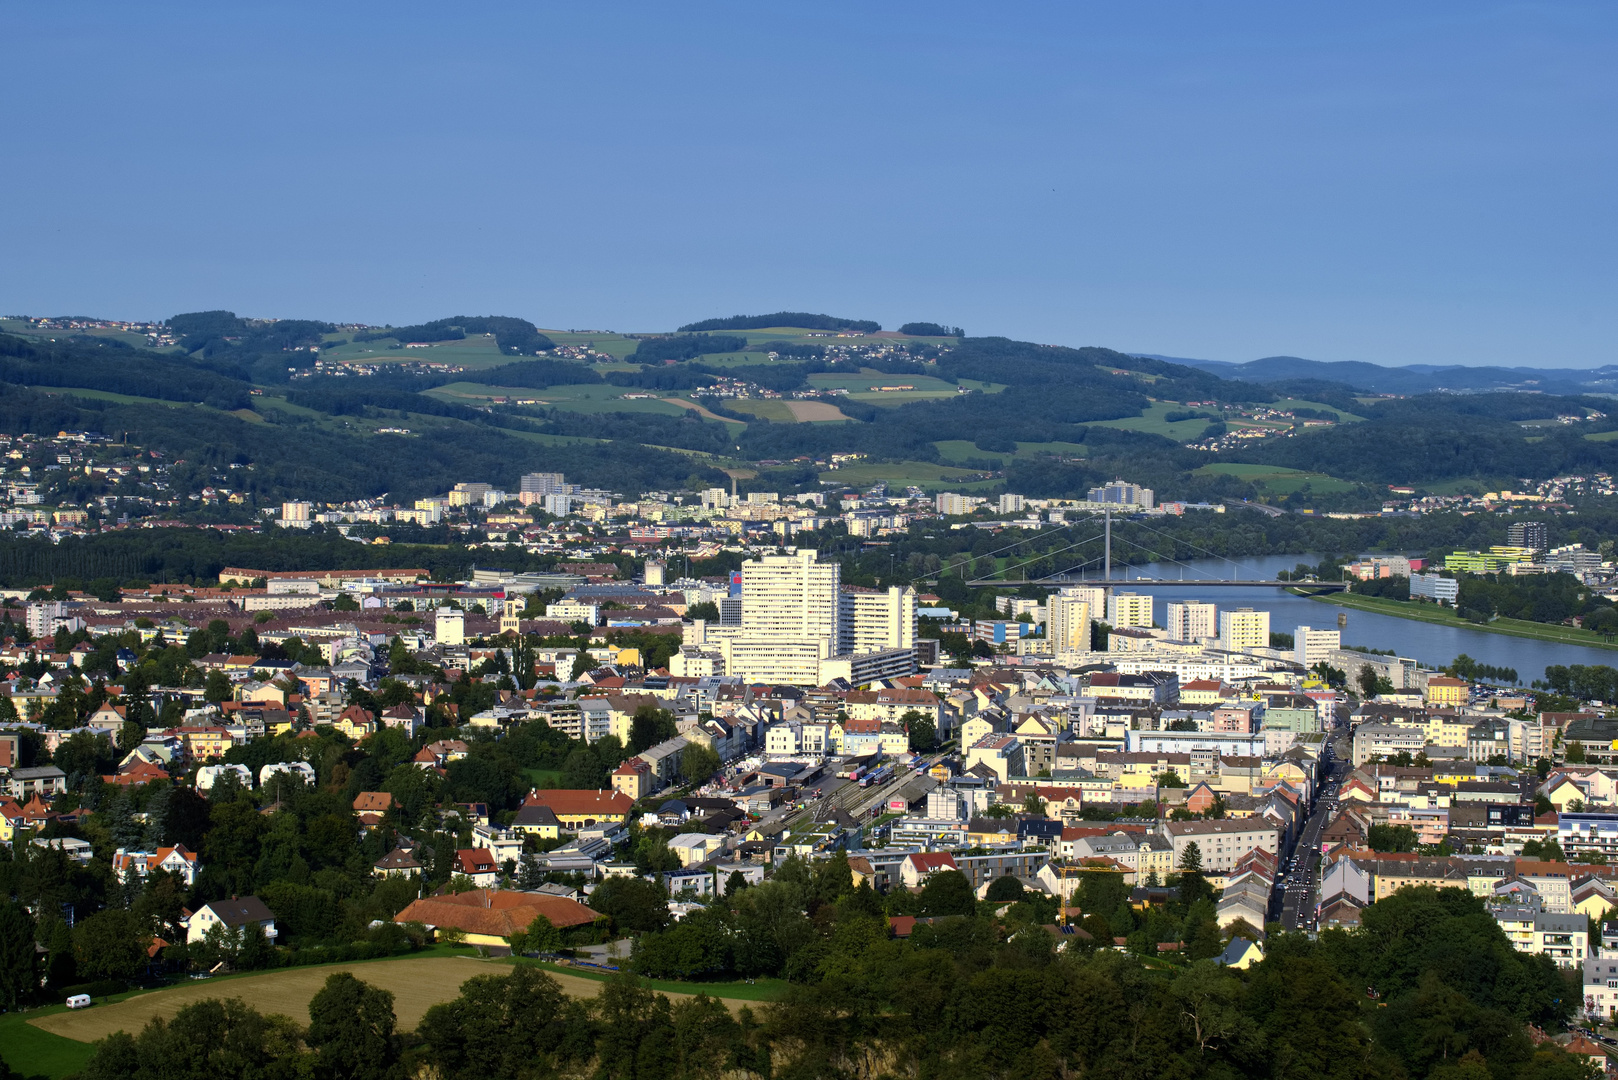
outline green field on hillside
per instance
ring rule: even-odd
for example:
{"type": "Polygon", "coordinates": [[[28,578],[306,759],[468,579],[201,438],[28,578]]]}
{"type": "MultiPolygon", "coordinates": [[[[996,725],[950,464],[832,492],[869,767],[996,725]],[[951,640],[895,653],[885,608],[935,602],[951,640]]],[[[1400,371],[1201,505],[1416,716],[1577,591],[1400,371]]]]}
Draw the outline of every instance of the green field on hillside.
{"type": "Polygon", "coordinates": [[[1272,407],[1279,410],[1290,411],[1299,408],[1303,408],[1336,413],[1342,422],[1363,422],[1366,418],[1357,414],[1348,412],[1338,407],[1304,399],[1288,398],[1273,403],[1272,407]]]}
{"type": "Polygon", "coordinates": [[[854,487],[868,487],[880,480],[897,487],[918,486],[930,491],[952,490],[966,492],[973,492],[998,486],[1002,481],[993,479],[985,480],[969,480],[964,478],[982,476],[979,472],[926,462],[905,461],[892,463],[861,462],[822,472],[819,476],[823,481],[845,483],[854,487]]]}
{"type": "Polygon", "coordinates": [[[1169,412],[1186,411],[1187,407],[1179,403],[1154,401],[1140,416],[1094,422],[1089,426],[1104,427],[1137,431],[1164,436],[1179,442],[1186,442],[1198,437],[1212,421],[1206,417],[1200,416],[1195,419],[1171,422],[1165,418],[1169,412]]]}
{"type": "Polygon", "coordinates": [[[957,393],[955,384],[933,376],[893,375],[868,370],[858,375],[819,373],[810,375],[807,380],[811,386],[822,388],[842,388],[854,393],[877,393],[874,388],[882,386],[909,386],[918,391],[941,391],[951,393],[957,393]]]}
{"type": "Polygon", "coordinates": [[[1016,454],[1012,454],[1001,451],[986,451],[978,449],[972,440],[941,440],[934,443],[947,461],[983,460],[1016,458],[1031,459],[1043,454],[1049,454],[1068,457],[1081,457],[1086,455],[1087,449],[1081,444],[1066,442],[1018,442],[1016,454]]]}
{"type": "Polygon", "coordinates": [[[620,387],[609,384],[578,384],[548,387],[543,389],[489,387],[481,384],[457,382],[427,390],[422,393],[444,400],[473,406],[496,396],[508,396],[514,400],[533,401],[541,403],[538,407],[548,407],[584,413],[623,412],[644,412],[679,415],[686,410],[654,397],[637,397],[626,399],[625,394],[645,395],[652,392],[640,389],[620,387]]]}
{"type": "Polygon", "coordinates": [[[726,402],[727,407],[733,411],[777,423],[796,423],[796,418],[785,401],[772,399],[737,399],[726,402]]]}
{"type": "Polygon", "coordinates": [[[394,363],[407,362],[449,364],[474,369],[487,368],[513,362],[518,359],[502,353],[492,335],[470,335],[465,339],[435,343],[423,348],[389,348],[395,339],[385,339],[360,343],[351,342],[322,350],[321,359],[326,362],[394,363]]]}
{"type": "Polygon", "coordinates": [[[1289,494],[1300,490],[1307,484],[1311,491],[1329,493],[1348,491],[1354,488],[1354,484],[1324,474],[1270,465],[1235,463],[1217,463],[1198,468],[1196,472],[1203,475],[1229,475],[1238,477],[1275,494],[1289,494]]]}

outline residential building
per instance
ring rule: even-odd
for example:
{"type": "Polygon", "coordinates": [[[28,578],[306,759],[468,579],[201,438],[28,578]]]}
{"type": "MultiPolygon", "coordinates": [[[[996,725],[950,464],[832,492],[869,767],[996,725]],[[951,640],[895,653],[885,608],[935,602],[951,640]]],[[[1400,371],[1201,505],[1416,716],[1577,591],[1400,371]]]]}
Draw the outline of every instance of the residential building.
{"type": "Polygon", "coordinates": [[[1165,628],[1169,639],[1179,641],[1204,641],[1215,637],[1217,630],[1217,610],[1215,604],[1199,601],[1171,601],[1166,606],[1165,628]]]}
{"type": "Polygon", "coordinates": [[[1066,654],[1091,652],[1091,625],[1095,610],[1087,597],[1072,595],[1065,592],[1049,596],[1047,603],[1047,633],[1054,655],[1060,657],[1066,654]]]}
{"type": "Polygon", "coordinates": [[[1441,707],[1451,706],[1458,707],[1469,704],[1470,685],[1466,680],[1442,676],[1432,676],[1427,681],[1425,699],[1430,706],[1441,707]]]}
{"type": "Polygon", "coordinates": [[[1119,479],[1088,491],[1088,502],[1101,503],[1152,509],[1155,502],[1154,490],[1119,479]]]}
{"type": "Polygon", "coordinates": [[[1328,661],[1331,655],[1341,647],[1341,632],[1336,629],[1318,629],[1307,626],[1297,626],[1294,632],[1294,658],[1297,663],[1307,669],[1328,661]]]}
{"type": "Polygon", "coordinates": [[[1511,546],[1525,548],[1538,553],[1545,553],[1549,548],[1549,537],[1548,528],[1545,522],[1514,522],[1507,526],[1507,543],[1511,546]]]}
{"type": "Polygon", "coordinates": [[[1119,592],[1108,597],[1107,608],[1107,624],[1114,629],[1132,627],[1150,628],[1154,625],[1153,596],[1146,594],[1119,592]]]}
{"type": "Polygon", "coordinates": [[[1458,601],[1459,581],[1453,577],[1447,577],[1435,573],[1416,573],[1411,575],[1409,589],[1412,599],[1426,599],[1453,606],[1458,601]]]}
{"type": "Polygon", "coordinates": [[[262,929],[266,938],[273,943],[278,936],[273,913],[256,895],[215,901],[204,904],[186,920],[187,943],[202,942],[209,931],[217,926],[226,932],[238,932],[255,925],[262,929]]]}
{"type": "Polygon", "coordinates": [[[1565,967],[1582,966],[1589,955],[1588,938],[1589,919],[1581,914],[1561,914],[1549,912],[1530,905],[1508,904],[1494,908],[1491,912],[1513,947],[1519,952],[1550,957],[1557,965],[1565,967]]]}
{"type": "Polygon", "coordinates": [[[1232,869],[1249,852],[1256,850],[1275,855],[1279,848],[1280,830],[1264,818],[1235,818],[1231,819],[1175,822],[1169,821],[1162,824],[1161,830],[1173,846],[1175,868],[1182,865],[1186,848],[1193,842],[1198,846],[1203,874],[1221,876],[1232,869]]]}
{"type": "MultiPolygon", "coordinates": [[[[840,605],[838,653],[842,654],[913,648],[916,640],[917,603],[915,590],[908,586],[896,586],[883,590],[842,586],[838,601],[840,605]]],[[[746,603],[753,603],[749,595],[746,603]]]]}
{"type": "Polygon", "coordinates": [[[548,808],[562,825],[570,830],[608,822],[624,823],[634,804],[633,800],[617,790],[535,789],[525,798],[523,806],[539,806],[548,808]]]}
{"type": "Polygon", "coordinates": [[[1232,651],[1245,651],[1270,647],[1270,613],[1249,608],[1239,608],[1218,611],[1219,643],[1222,648],[1232,651]]]}

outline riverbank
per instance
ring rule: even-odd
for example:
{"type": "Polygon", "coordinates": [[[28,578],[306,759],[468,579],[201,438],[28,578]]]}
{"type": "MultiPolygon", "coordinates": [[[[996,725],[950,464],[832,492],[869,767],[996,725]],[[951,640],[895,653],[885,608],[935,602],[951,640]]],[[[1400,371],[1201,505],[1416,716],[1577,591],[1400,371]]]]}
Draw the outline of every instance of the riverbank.
{"type": "Polygon", "coordinates": [[[1288,589],[1289,593],[1314,601],[1382,615],[1454,628],[1537,640],[1553,644],[1570,645],[1618,652],[1618,645],[1595,633],[1573,627],[1502,618],[1480,624],[1460,619],[1451,608],[1415,601],[1400,601],[1379,597],[1369,597],[1348,593],[1314,594],[1288,589]]]}

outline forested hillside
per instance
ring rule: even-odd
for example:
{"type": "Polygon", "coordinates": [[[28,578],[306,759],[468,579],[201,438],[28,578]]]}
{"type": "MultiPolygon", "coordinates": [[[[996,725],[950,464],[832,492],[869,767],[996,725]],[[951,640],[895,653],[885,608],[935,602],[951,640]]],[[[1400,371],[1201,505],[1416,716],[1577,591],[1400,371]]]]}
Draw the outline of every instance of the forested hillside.
{"type": "Polygon", "coordinates": [[[401,327],[358,328],[314,320],[255,320],[216,310],[176,316],[166,324],[174,346],[147,349],[89,333],[0,335],[0,434],[87,428],[198,466],[252,465],[247,491],[262,502],[424,496],[469,479],[509,486],[525,471],[562,471],[573,481],[630,495],[727,483],[723,470],[757,472],[753,487],[812,491],[844,480],[828,468],[832,455],[864,454],[863,477],[917,477],[930,489],[1007,490],[1030,496],[1073,496],[1120,475],[1151,487],[1160,499],[1249,500],[1331,509],[1378,507],[1389,485],[1479,491],[1526,481],[1618,469],[1618,425],[1602,397],[1509,391],[1386,397],[1326,377],[1342,369],[1299,362],[1216,371],[1097,347],[1070,348],[995,338],[949,337],[945,323],[906,323],[904,335],[882,335],[874,322],[796,312],[698,321],[670,334],[541,331],[527,320],[503,316],[453,316],[401,327]]]}

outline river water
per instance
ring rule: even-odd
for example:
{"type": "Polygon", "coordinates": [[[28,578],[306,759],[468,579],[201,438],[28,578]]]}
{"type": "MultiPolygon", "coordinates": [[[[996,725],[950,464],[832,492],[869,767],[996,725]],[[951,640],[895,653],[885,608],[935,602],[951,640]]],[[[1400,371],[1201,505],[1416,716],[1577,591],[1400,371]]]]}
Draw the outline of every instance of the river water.
{"type": "MultiPolygon", "coordinates": [[[[1154,616],[1161,625],[1169,600],[1197,600],[1211,602],[1221,609],[1247,607],[1270,612],[1273,631],[1292,633],[1299,624],[1321,629],[1335,628],[1339,612],[1348,615],[1342,638],[1344,644],[1390,650],[1439,668],[1463,653],[1482,663],[1515,669],[1524,684],[1543,677],[1544,667],[1555,664],[1618,665],[1618,651],[1551,643],[1457,627],[1448,627],[1354,610],[1293,595],[1282,589],[1265,587],[1153,588],[1144,581],[1128,590],[1154,595],[1154,616]]],[[[1318,564],[1320,555],[1288,555],[1229,560],[1213,559],[1174,563],[1158,563],[1113,569],[1116,578],[1273,580],[1280,570],[1291,570],[1299,563],[1318,564]]]]}

